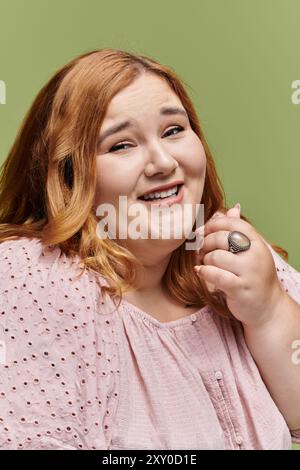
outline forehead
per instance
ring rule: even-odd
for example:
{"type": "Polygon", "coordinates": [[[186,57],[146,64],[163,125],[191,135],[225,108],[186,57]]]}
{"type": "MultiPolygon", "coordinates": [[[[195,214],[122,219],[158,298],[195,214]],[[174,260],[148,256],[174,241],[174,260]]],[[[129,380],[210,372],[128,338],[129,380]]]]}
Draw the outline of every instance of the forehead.
{"type": "Polygon", "coordinates": [[[138,77],[135,81],[115,95],[109,104],[106,114],[106,119],[114,119],[120,116],[121,114],[132,115],[135,113],[141,114],[141,111],[158,114],[161,107],[165,105],[181,105],[181,102],[179,98],[166,82],[161,78],[149,73],[138,77]]]}

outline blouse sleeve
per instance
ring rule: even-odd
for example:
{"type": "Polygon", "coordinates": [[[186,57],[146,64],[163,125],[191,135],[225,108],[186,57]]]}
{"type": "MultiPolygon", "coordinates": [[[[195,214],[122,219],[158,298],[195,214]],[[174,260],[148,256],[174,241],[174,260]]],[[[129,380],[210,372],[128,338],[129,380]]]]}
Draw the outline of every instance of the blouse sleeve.
{"type": "Polygon", "coordinates": [[[104,450],[108,448],[111,432],[111,426],[118,402],[118,358],[114,333],[114,317],[109,314],[100,315],[101,302],[98,306],[97,287],[93,277],[84,274],[80,279],[75,279],[74,262],[65,256],[58,247],[43,247],[38,239],[20,238],[16,240],[6,240],[0,244],[0,449],[100,449],[104,450]]]}
{"type": "Polygon", "coordinates": [[[270,250],[273,256],[278,276],[284,289],[296,302],[300,304],[300,273],[289,264],[268,244],[270,250]]]}
{"type": "MultiPolygon", "coordinates": [[[[290,265],[268,244],[267,244],[273,256],[279,280],[280,280],[283,289],[300,305],[300,273],[298,272],[290,265]]],[[[291,436],[294,443],[300,443],[300,429],[296,430],[290,430],[291,436]]]]}

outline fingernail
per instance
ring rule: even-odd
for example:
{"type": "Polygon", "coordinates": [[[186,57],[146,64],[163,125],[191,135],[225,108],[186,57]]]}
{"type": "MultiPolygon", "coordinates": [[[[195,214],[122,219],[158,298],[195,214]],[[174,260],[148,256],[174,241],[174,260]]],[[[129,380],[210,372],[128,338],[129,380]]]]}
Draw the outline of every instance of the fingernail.
{"type": "Polygon", "coordinates": [[[238,203],[233,207],[236,208],[240,211],[241,211],[241,207],[240,203],[238,203]]]}

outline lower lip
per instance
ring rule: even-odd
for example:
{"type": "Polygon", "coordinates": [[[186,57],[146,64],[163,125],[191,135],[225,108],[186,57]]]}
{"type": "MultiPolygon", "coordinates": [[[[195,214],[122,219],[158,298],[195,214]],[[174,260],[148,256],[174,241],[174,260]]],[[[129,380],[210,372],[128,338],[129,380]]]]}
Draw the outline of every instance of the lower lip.
{"type": "Polygon", "coordinates": [[[169,206],[175,203],[181,203],[181,202],[183,198],[183,189],[184,185],[181,185],[177,195],[175,194],[169,197],[162,199],[158,199],[146,200],[140,199],[138,200],[148,205],[152,205],[169,206]]]}

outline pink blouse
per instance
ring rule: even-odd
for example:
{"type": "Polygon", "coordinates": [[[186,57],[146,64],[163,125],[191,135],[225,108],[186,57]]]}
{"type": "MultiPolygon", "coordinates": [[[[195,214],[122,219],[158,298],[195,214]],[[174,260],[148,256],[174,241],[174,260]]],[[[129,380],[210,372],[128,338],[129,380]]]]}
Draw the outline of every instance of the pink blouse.
{"type": "MultiPolygon", "coordinates": [[[[162,323],[124,299],[118,311],[110,299],[102,297],[100,286],[107,284],[104,278],[89,270],[77,280],[79,257],[72,260],[65,256],[57,246],[45,248],[39,240],[22,237],[16,240],[8,240],[0,244],[0,449],[177,449],[291,449],[291,438],[300,444],[300,430],[291,433],[282,415],[269,394],[245,342],[241,325],[238,321],[229,323],[207,306],[195,313],[174,321],[162,323]]],[[[300,274],[288,264],[270,247],[284,288],[300,303],[300,274]]]]}

